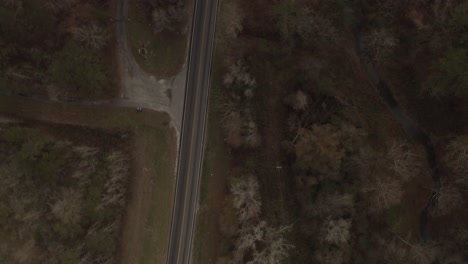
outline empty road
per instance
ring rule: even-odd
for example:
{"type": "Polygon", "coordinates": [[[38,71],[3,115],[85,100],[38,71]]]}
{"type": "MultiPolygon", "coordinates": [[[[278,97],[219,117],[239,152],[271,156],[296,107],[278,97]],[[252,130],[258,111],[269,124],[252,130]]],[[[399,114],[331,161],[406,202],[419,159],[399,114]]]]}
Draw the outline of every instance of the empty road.
{"type": "Polygon", "coordinates": [[[176,187],[169,246],[168,251],[167,264],[187,264],[191,262],[191,251],[194,233],[198,203],[198,195],[202,169],[205,130],[207,115],[211,67],[218,0],[196,0],[192,25],[192,32],[189,56],[184,108],[178,162],[176,187]]]}

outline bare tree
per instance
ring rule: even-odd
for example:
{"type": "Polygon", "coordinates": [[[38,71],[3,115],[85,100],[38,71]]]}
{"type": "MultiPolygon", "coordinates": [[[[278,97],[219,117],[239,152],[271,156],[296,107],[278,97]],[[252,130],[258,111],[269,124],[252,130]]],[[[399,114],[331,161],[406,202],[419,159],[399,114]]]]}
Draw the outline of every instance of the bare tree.
{"type": "Polygon", "coordinates": [[[244,224],[241,228],[239,236],[235,244],[236,248],[234,252],[233,261],[234,264],[240,263],[255,264],[280,264],[288,255],[288,250],[294,247],[284,239],[286,233],[290,232],[292,226],[283,226],[276,228],[269,226],[265,221],[261,221],[255,224],[253,223],[244,224]],[[244,260],[248,253],[251,253],[251,259],[246,262],[244,260]],[[259,242],[264,246],[258,247],[259,242]]]}
{"type": "Polygon", "coordinates": [[[406,257],[407,253],[407,247],[406,245],[401,243],[401,241],[394,239],[390,241],[385,240],[382,236],[378,241],[379,245],[383,248],[382,252],[384,253],[385,258],[392,262],[397,263],[403,263],[406,257]]]}
{"type": "Polygon", "coordinates": [[[79,223],[81,219],[82,199],[82,194],[78,190],[70,189],[64,189],[62,193],[58,200],[51,206],[51,211],[54,216],[64,223],[68,224],[70,223],[74,224],[79,223]]]}
{"type": "Polygon", "coordinates": [[[324,229],[324,235],[323,239],[327,242],[338,245],[340,244],[344,244],[349,243],[350,239],[351,219],[337,219],[339,220],[328,219],[325,223],[323,227],[324,229]]]}
{"type": "Polygon", "coordinates": [[[288,116],[287,123],[288,129],[292,136],[291,137],[291,144],[295,144],[300,137],[303,132],[303,130],[308,124],[307,120],[304,120],[304,115],[299,115],[296,113],[292,113],[288,116]]]}
{"type": "Polygon", "coordinates": [[[239,231],[238,237],[235,243],[235,249],[233,255],[233,263],[235,264],[240,263],[238,264],[244,263],[244,259],[247,252],[252,251],[257,251],[257,245],[259,241],[262,241],[267,224],[264,220],[259,222],[252,222],[242,225],[239,231]]]}
{"type": "Polygon", "coordinates": [[[435,248],[428,245],[424,245],[420,243],[416,243],[418,244],[411,244],[408,253],[408,258],[413,262],[411,263],[422,264],[432,264],[436,256],[436,250],[435,248]]]}
{"type": "Polygon", "coordinates": [[[400,236],[397,236],[398,241],[403,242],[399,244],[404,248],[404,253],[403,258],[407,263],[424,264],[431,264],[435,260],[437,253],[437,249],[431,244],[413,243],[408,240],[410,239],[405,239],[400,236]]]}
{"type": "Polygon", "coordinates": [[[437,204],[434,214],[438,215],[447,215],[453,213],[462,206],[463,198],[462,194],[460,192],[457,187],[449,184],[442,184],[441,188],[440,188],[438,193],[436,194],[437,204]]]}
{"type": "Polygon", "coordinates": [[[178,30],[177,26],[184,20],[186,15],[185,8],[183,1],[168,1],[159,4],[153,9],[152,13],[153,31],[156,34],[166,30],[170,31],[174,31],[178,30]]]}
{"type": "Polygon", "coordinates": [[[237,83],[245,87],[251,88],[255,87],[256,83],[255,79],[252,77],[247,68],[241,60],[239,60],[233,63],[229,60],[227,60],[228,68],[228,72],[224,75],[223,82],[226,87],[230,87],[237,83]]]}
{"type": "Polygon", "coordinates": [[[246,175],[239,178],[233,178],[231,182],[230,189],[233,196],[233,203],[234,207],[237,211],[238,216],[240,221],[245,221],[255,217],[258,217],[261,211],[261,202],[259,192],[259,185],[256,176],[249,174],[251,175],[246,175]]]}
{"type": "Polygon", "coordinates": [[[380,65],[385,63],[388,59],[395,48],[398,44],[398,40],[395,38],[391,32],[385,29],[380,29],[378,30],[373,30],[364,36],[362,41],[364,50],[370,58],[371,61],[375,63],[380,65]]]}
{"type": "Polygon", "coordinates": [[[457,183],[462,183],[468,185],[468,138],[463,137],[459,137],[449,142],[444,159],[445,162],[455,175],[457,179],[457,183]]]}
{"type": "Polygon", "coordinates": [[[238,7],[237,2],[233,1],[222,2],[223,7],[219,9],[224,13],[221,17],[222,21],[221,23],[221,27],[223,31],[225,36],[230,39],[235,39],[243,29],[243,22],[244,16],[242,10],[238,7]]]}
{"type": "Polygon", "coordinates": [[[106,31],[101,27],[94,24],[88,24],[84,25],[79,25],[81,26],[71,28],[70,31],[74,39],[85,44],[87,46],[94,49],[99,50],[104,47],[107,43],[109,37],[106,31]]]}
{"type": "Polygon", "coordinates": [[[109,165],[109,178],[105,184],[105,192],[102,197],[101,206],[105,206],[111,204],[124,205],[126,197],[127,187],[128,178],[130,169],[128,165],[129,162],[123,152],[115,151],[108,155],[106,159],[109,165]]]}
{"type": "Polygon", "coordinates": [[[310,98],[308,95],[300,90],[298,90],[295,95],[295,101],[293,105],[293,108],[297,111],[302,111],[306,109],[308,107],[310,98]]]}
{"type": "Polygon", "coordinates": [[[362,143],[363,139],[367,134],[367,130],[366,132],[363,128],[359,128],[354,125],[350,123],[345,121],[341,121],[340,124],[340,134],[342,135],[341,140],[343,147],[350,153],[354,153],[358,152],[358,150],[362,149],[362,143]]]}
{"type": "Polygon", "coordinates": [[[411,242],[409,238],[405,239],[398,235],[397,234],[396,238],[389,241],[381,239],[380,245],[384,247],[385,258],[394,263],[404,263],[427,264],[431,264],[435,259],[437,254],[437,250],[434,246],[430,244],[426,244],[418,243],[411,242]]]}
{"type": "Polygon", "coordinates": [[[90,176],[95,172],[97,168],[98,160],[99,149],[97,148],[85,146],[79,146],[73,148],[74,152],[80,157],[80,161],[78,162],[77,169],[73,172],[72,177],[79,180],[79,186],[83,186],[88,183],[90,176]]]}
{"type": "Polygon", "coordinates": [[[413,147],[403,142],[399,141],[394,141],[389,149],[387,153],[388,158],[392,163],[391,167],[397,175],[401,176],[404,181],[408,180],[414,177],[419,173],[420,169],[418,158],[415,151],[413,147]]]}
{"type": "Polygon", "coordinates": [[[222,116],[221,120],[224,121],[229,118],[233,115],[240,115],[241,113],[241,102],[240,98],[232,96],[224,96],[220,101],[216,108],[219,110],[222,115],[222,116]]]}
{"type": "Polygon", "coordinates": [[[289,250],[294,247],[283,236],[291,231],[291,226],[281,226],[277,228],[266,226],[265,235],[263,241],[265,243],[265,247],[260,251],[254,251],[253,255],[253,259],[246,264],[279,264],[283,262],[289,255],[289,250]]]}
{"type": "Polygon", "coordinates": [[[376,211],[388,208],[399,203],[400,203],[403,193],[402,187],[396,179],[388,178],[390,179],[382,179],[381,177],[377,177],[374,181],[369,181],[363,189],[363,192],[369,197],[370,201],[371,209],[376,211]]]}
{"type": "Polygon", "coordinates": [[[161,8],[157,8],[153,10],[152,14],[153,28],[153,32],[157,34],[165,30],[173,30],[171,21],[167,10],[161,8]]]}
{"type": "Polygon", "coordinates": [[[305,93],[301,90],[299,90],[294,93],[290,95],[285,98],[285,103],[289,106],[293,108],[296,112],[300,112],[306,110],[309,105],[310,98],[308,94],[305,93]]]}

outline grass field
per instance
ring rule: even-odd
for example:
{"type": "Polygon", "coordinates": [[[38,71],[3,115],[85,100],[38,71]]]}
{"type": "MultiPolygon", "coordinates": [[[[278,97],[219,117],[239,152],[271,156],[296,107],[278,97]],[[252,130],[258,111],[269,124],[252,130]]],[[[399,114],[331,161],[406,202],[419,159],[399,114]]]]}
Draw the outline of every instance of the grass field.
{"type": "Polygon", "coordinates": [[[168,78],[174,76],[181,70],[186,58],[188,46],[188,34],[162,33],[154,34],[151,28],[151,20],[148,18],[143,9],[136,1],[132,1],[129,5],[129,18],[131,19],[128,25],[129,42],[130,48],[138,64],[147,72],[154,75],[158,78],[168,78]],[[145,58],[138,54],[138,49],[144,46],[148,51],[148,53],[145,58]]]}
{"type": "Polygon", "coordinates": [[[221,250],[219,243],[222,239],[218,229],[218,222],[221,209],[222,210],[223,204],[226,194],[227,169],[230,168],[230,164],[229,155],[225,146],[222,136],[217,127],[217,116],[211,115],[209,119],[207,141],[204,160],[203,171],[200,194],[200,209],[197,218],[197,222],[196,233],[193,252],[193,262],[196,264],[204,264],[208,260],[212,261],[207,263],[215,263],[216,258],[221,250]]]}
{"type": "Polygon", "coordinates": [[[21,119],[26,121],[31,120],[47,123],[76,125],[92,129],[129,130],[133,136],[131,149],[133,166],[130,182],[130,193],[126,208],[124,223],[120,243],[122,263],[163,263],[166,257],[170,226],[174,185],[174,166],[176,151],[176,140],[173,132],[169,125],[169,118],[166,114],[150,111],[138,113],[132,108],[91,105],[83,106],[72,104],[50,103],[25,98],[0,96],[0,114],[21,119]]]}
{"type": "Polygon", "coordinates": [[[163,130],[156,131],[156,135],[151,129],[144,129],[142,132],[148,140],[142,142],[145,155],[148,157],[148,162],[154,167],[153,169],[156,173],[167,177],[158,177],[158,179],[150,180],[151,189],[148,204],[149,211],[142,231],[143,247],[138,263],[144,264],[155,263],[164,263],[166,258],[166,253],[170,228],[170,222],[172,214],[172,204],[174,177],[170,177],[172,171],[174,167],[174,161],[175,151],[171,152],[170,143],[166,135],[163,130]],[[165,175],[160,173],[167,173],[165,175]]]}

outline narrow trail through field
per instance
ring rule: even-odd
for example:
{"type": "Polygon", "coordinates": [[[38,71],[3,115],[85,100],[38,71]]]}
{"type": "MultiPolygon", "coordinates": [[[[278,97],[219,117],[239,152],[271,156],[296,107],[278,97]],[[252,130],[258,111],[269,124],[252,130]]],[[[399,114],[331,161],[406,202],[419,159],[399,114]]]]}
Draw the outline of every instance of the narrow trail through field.
{"type": "Polygon", "coordinates": [[[429,233],[427,227],[429,209],[437,205],[437,197],[441,187],[440,177],[439,177],[436,157],[433,145],[428,135],[422,130],[418,124],[403,112],[388,86],[380,77],[375,67],[362,49],[360,34],[363,23],[360,17],[356,17],[354,10],[344,0],[343,3],[344,12],[348,26],[352,29],[355,51],[360,60],[362,68],[371,82],[377,89],[381,97],[390,111],[407,135],[409,139],[424,146],[427,156],[431,177],[433,181],[432,195],[430,197],[426,206],[422,211],[420,217],[420,232],[421,238],[425,241],[430,239],[429,233]]]}

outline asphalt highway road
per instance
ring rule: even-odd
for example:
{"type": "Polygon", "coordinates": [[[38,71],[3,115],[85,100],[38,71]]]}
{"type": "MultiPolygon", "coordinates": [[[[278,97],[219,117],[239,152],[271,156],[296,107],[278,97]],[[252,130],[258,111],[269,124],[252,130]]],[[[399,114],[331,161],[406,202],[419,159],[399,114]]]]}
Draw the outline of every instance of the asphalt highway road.
{"type": "Polygon", "coordinates": [[[201,177],[204,147],[204,142],[207,114],[211,72],[211,67],[218,0],[196,0],[192,26],[192,32],[189,56],[184,108],[178,161],[176,186],[169,245],[167,259],[167,264],[187,264],[191,262],[191,252],[196,220],[196,215],[198,207],[198,196],[201,177]]]}

